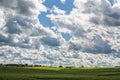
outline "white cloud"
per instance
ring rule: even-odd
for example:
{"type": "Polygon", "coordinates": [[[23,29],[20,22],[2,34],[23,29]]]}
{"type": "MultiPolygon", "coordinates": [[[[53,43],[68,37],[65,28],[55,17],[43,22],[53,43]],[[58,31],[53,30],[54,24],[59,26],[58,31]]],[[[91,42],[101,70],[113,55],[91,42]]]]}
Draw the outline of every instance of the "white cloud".
{"type": "Polygon", "coordinates": [[[65,13],[65,11],[60,9],[56,6],[53,6],[53,10],[52,8],[51,13],[54,13],[58,15],[59,14],[60,15],[64,15],[65,13]]]}
{"type": "Polygon", "coordinates": [[[46,42],[48,36],[49,40],[53,40],[52,39],[56,41],[56,44],[59,43],[60,40],[57,40],[57,35],[51,30],[42,26],[39,21],[38,18],[38,16],[41,12],[46,11],[47,11],[47,8],[42,4],[43,2],[42,0],[38,1],[40,0],[14,0],[12,4],[11,1],[13,0],[1,0],[0,3],[0,50],[1,55],[0,60],[4,58],[6,59],[0,63],[10,63],[11,61],[14,63],[22,63],[22,61],[25,62],[29,62],[29,64],[32,60],[34,64],[34,60],[38,60],[38,58],[36,54],[37,52],[39,55],[39,50],[44,50],[43,46],[44,47],[45,47],[44,44],[42,44],[41,40],[50,46],[53,44],[46,42]],[[43,38],[45,38],[46,37],[45,41],[43,38]],[[5,60],[9,59],[8,60],[8,61],[5,60]],[[24,61],[25,60],[27,61],[24,61]]]}
{"type": "Polygon", "coordinates": [[[60,1],[64,4],[66,1],[67,0],[62,0],[60,1]]]}
{"type": "MultiPolygon", "coordinates": [[[[47,15],[55,25],[50,29],[45,27],[41,25],[38,19],[38,15],[42,12],[46,12],[48,8],[47,8],[42,4],[45,0],[15,0],[10,4],[10,0],[0,0],[0,54],[0,61],[3,63],[21,63],[36,64],[49,65],[58,66],[61,64],[65,66],[67,65],[72,66],[105,66],[120,65],[120,23],[119,25],[120,19],[120,15],[119,11],[120,7],[119,5],[119,1],[117,2],[112,6],[110,4],[107,0],[74,0],[74,4],[75,8],[71,11],[71,13],[67,15],[64,10],[59,9],[58,7],[54,6],[51,11],[51,14],[47,15]],[[67,41],[62,37],[61,32],[64,33],[69,33],[71,37],[72,38],[68,41],[67,41]]],[[[63,3],[65,3],[65,0],[62,0],[63,3]]]]}
{"type": "MultiPolygon", "coordinates": [[[[67,50],[78,52],[83,52],[80,54],[87,52],[85,53],[90,53],[99,57],[100,56],[102,57],[101,55],[95,55],[98,54],[112,55],[110,54],[117,55],[119,58],[120,48],[119,49],[120,41],[120,27],[119,23],[120,15],[119,10],[120,8],[118,4],[119,4],[119,1],[112,6],[108,1],[109,0],[96,0],[98,1],[92,0],[74,0],[74,6],[77,7],[73,9],[69,15],[63,14],[60,15],[60,14],[57,15],[51,14],[47,16],[53,21],[57,28],[59,32],[65,32],[69,31],[72,38],[69,43],[69,49],[67,50]]],[[[103,62],[99,63],[100,62],[99,60],[96,64],[100,65],[105,64],[110,64],[109,61],[109,60],[113,60],[109,58],[104,60],[105,57],[103,56],[103,62]]],[[[94,59],[94,55],[93,58],[90,59],[94,59]]],[[[88,62],[90,62],[89,59],[88,62]]],[[[118,63],[119,65],[119,60],[118,63]]]]}

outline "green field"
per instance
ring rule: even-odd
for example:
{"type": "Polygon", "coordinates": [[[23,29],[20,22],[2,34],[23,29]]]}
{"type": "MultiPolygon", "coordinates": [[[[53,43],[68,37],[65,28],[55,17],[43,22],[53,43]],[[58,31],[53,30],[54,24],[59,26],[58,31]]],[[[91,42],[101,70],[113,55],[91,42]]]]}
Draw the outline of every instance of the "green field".
{"type": "Polygon", "coordinates": [[[0,67],[0,80],[120,80],[120,68],[116,68],[118,67],[114,68],[62,68],[46,67],[0,67]]]}

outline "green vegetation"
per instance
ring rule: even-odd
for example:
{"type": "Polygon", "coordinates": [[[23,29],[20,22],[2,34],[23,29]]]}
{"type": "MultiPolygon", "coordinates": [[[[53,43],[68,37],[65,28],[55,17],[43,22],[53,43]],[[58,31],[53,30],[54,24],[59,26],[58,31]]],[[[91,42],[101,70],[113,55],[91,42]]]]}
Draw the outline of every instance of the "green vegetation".
{"type": "Polygon", "coordinates": [[[53,67],[2,67],[4,66],[0,67],[0,80],[120,80],[120,69],[119,67],[111,68],[65,68],[61,67],[57,68],[53,67]]]}

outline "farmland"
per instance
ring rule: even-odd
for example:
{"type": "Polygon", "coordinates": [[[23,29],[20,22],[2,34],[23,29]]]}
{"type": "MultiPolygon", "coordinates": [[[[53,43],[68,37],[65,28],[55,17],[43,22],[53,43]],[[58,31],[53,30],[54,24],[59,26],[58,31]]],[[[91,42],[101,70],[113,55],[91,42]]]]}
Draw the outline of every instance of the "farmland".
{"type": "Polygon", "coordinates": [[[0,67],[0,80],[68,80],[66,79],[71,80],[120,80],[120,69],[119,67],[109,68],[67,68],[59,67],[61,68],[51,67],[0,67]]]}

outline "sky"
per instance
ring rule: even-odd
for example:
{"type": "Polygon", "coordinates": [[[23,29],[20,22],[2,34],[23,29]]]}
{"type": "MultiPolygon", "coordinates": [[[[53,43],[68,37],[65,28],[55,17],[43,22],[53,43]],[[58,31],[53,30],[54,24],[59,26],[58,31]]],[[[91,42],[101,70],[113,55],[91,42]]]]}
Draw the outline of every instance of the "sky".
{"type": "Polygon", "coordinates": [[[29,64],[36,65],[58,66],[62,65],[63,66],[77,66],[75,67],[84,66],[88,66],[86,67],[95,66],[119,66],[120,64],[120,0],[52,0],[54,1],[48,0],[0,0],[0,63],[5,64],[29,64]]]}

